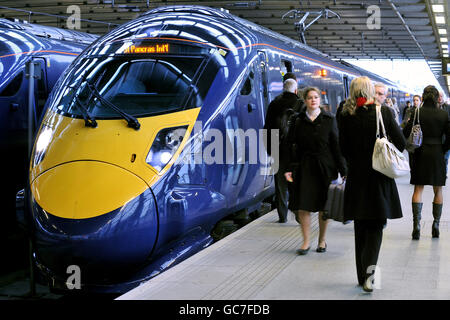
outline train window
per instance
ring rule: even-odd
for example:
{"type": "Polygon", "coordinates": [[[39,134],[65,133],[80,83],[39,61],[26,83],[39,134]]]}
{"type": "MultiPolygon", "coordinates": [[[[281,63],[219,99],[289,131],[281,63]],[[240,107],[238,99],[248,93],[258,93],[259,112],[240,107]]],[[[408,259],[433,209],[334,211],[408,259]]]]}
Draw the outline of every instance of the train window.
{"type": "Polygon", "coordinates": [[[329,101],[328,96],[326,91],[322,91],[321,94],[321,103],[325,105],[329,105],[329,101]]]}
{"type": "Polygon", "coordinates": [[[80,101],[86,105],[87,109],[94,117],[103,118],[117,117],[117,112],[107,107],[97,99],[93,99],[92,87],[95,86],[100,94],[106,99],[122,110],[134,116],[139,116],[160,114],[182,110],[188,108],[200,107],[218,71],[218,66],[212,59],[206,64],[205,57],[200,56],[192,57],[168,57],[139,59],[127,58],[106,59],[99,63],[91,63],[86,70],[87,78],[91,86],[75,77],[79,83],[69,84],[59,104],[59,109],[70,114],[80,116],[81,112],[79,108],[80,101]]]}
{"type": "Polygon", "coordinates": [[[15,76],[13,80],[10,81],[10,82],[0,94],[0,96],[4,97],[8,97],[16,95],[20,88],[23,80],[23,71],[20,72],[20,73],[15,76]]]}
{"type": "Polygon", "coordinates": [[[253,71],[251,71],[249,75],[244,83],[244,84],[240,92],[240,95],[249,95],[252,91],[254,75],[253,71]]]}

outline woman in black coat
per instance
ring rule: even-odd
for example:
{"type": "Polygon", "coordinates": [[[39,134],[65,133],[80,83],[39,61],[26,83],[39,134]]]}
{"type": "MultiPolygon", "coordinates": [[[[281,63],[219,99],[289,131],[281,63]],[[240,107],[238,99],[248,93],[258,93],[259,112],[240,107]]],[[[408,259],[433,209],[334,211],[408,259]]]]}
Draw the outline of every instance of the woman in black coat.
{"type": "Polygon", "coordinates": [[[296,214],[296,219],[301,225],[304,241],[297,253],[302,256],[310,250],[310,212],[319,212],[319,235],[317,252],[326,252],[326,246],[325,237],[327,222],[323,217],[323,211],[326,203],[328,190],[331,181],[337,178],[339,170],[342,176],[346,176],[346,165],[339,148],[336,118],[331,113],[320,110],[320,89],[309,87],[302,92],[306,107],[299,114],[289,134],[289,139],[292,143],[292,150],[289,161],[288,169],[285,175],[287,180],[292,182],[289,195],[289,209],[296,214]]]}
{"type": "MultiPolygon", "coordinates": [[[[414,192],[412,197],[413,227],[412,238],[418,240],[420,237],[420,225],[422,205],[422,193],[425,185],[429,185],[433,186],[434,193],[433,206],[433,215],[434,219],[432,227],[432,237],[439,238],[439,225],[443,203],[442,188],[445,184],[446,178],[446,167],[444,155],[450,147],[450,131],[449,116],[447,112],[439,108],[438,104],[439,94],[438,90],[433,86],[428,86],[424,89],[423,96],[423,106],[417,109],[415,125],[419,121],[423,136],[422,145],[410,154],[411,160],[411,178],[410,183],[414,185],[414,192]]],[[[411,132],[415,115],[412,115],[404,130],[405,137],[409,136],[411,132]]]]}
{"type": "MultiPolygon", "coordinates": [[[[382,241],[382,232],[387,219],[402,218],[402,212],[401,205],[395,181],[379,172],[372,169],[372,158],[376,136],[376,121],[375,88],[368,77],[362,77],[352,80],[350,88],[350,97],[346,102],[340,115],[339,130],[339,139],[342,152],[347,162],[348,173],[344,195],[344,220],[354,220],[355,240],[355,252],[358,282],[365,291],[371,292],[373,274],[375,270],[382,241]]],[[[391,113],[387,107],[380,107],[386,132],[393,144],[401,151],[405,148],[406,141],[391,113]]]]}

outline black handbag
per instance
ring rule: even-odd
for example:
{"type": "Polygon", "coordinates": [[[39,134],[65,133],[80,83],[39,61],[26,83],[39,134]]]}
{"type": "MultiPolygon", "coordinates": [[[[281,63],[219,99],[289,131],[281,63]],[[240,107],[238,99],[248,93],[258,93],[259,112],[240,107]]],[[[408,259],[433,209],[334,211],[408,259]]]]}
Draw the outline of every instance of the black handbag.
{"type": "Polygon", "coordinates": [[[413,153],[414,153],[415,149],[419,148],[422,144],[423,140],[423,135],[420,124],[419,115],[419,108],[416,108],[413,119],[411,132],[407,140],[406,148],[408,152],[413,153]],[[413,124],[415,123],[416,116],[416,112],[417,114],[417,124],[413,124]]]}

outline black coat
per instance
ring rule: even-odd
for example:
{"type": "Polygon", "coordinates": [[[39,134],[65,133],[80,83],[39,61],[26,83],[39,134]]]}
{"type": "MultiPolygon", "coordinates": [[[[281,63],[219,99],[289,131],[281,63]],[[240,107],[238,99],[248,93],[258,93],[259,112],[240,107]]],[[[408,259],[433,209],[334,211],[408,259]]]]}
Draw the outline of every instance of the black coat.
{"type": "MultiPolygon", "coordinates": [[[[339,127],[339,139],[342,152],[347,161],[348,173],[344,197],[344,216],[345,220],[387,219],[402,218],[402,212],[401,205],[395,181],[379,172],[372,169],[372,158],[376,135],[376,114],[375,103],[366,107],[359,107],[353,116],[346,112],[341,112],[339,127]]],[[[392,115],[388,107],[382,107],[381,111],[387,135],[390,140],[400,151],[404,150],[406,142],[402,133],[392,115]]]]}
{"type": "MultiPolygon", "coordinates": [[[[410,183],[414,185],[424,185],[445,186],[446,175],[444,154],[450,147],[450,126],[448,113],[444,110],[435,107],[431,105],[424,104],[419,110],[419,116],[420,124],[423,136],[423,141],[421,147],[417,148],[414,153],[410,154],[411,160],[411,178],[410,183]]],[[[406,138],[410,135],[413,123],[414,113],[411,117],[403,131],[406,138]]],[[[416,116],[416,124],[417,122],[417,114],[416,116]]]]}
{"type": "Polygon", "coordinates": [[[320,211],[324,209],[329,185],[332,180],[336,179],[339,171],[343,177],[347,174],[347,170],[344,158],[342,157],[339,146],[337,125],[335,117],[330,112],[322,111],[314,121],[311,121],[306,114],[306,109],[303,109],[298,115],[292,129],[289,133],[289,140],[291,143],[291,150],[289,160],[288,171],[293,172],[293,182],[291,188],[289,203],[289,208],[293,210],[320,211]]]}
{"type": "MultiPolygon", "coordinates": [[[[271,155],[271,134],[270,130],[275,129],[280,129],[280,120],[283,113],[286,109],[297,109],[301,103],[296,94],[289,92],[284,92],[279,95],[269,104],[266,115],[264,129],[268,130],[267,131],[267,144],[266,149],[268,154],[271,155]]],[[[287,158],[286,151],[280,145],[280,162],[287,158]]],[[[279,140],[279,134],[275,137],[279,140]]]]}

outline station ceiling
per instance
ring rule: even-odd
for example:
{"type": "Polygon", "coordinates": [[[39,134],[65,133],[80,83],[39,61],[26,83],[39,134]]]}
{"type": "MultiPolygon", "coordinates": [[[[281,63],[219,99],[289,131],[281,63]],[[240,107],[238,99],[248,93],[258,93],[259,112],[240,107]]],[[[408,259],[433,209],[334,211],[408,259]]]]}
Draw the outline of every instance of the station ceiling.
{"type": "Polygon", "coordinates": [[[307,44],[327,54],[334,59],[425,59],[443,88],[449,93],[450,80],[442,74],[442,58],[448,55],[448,45],[450,13],[450,0],[418,0],[324,1],[319,0],[301,1],[270,1],[266,0],[246,1],[218,1],[196,0],[187,1],[119,0],[22,0],[2,0],[0,4],[0,18],[15,18],[39,24],[67,28],[67,21],[63,18],[75,13],[70,6],[76,5],[80,9],[81,27],[80,31],[98,34],[103,34],[117,26],[137,17],[142,13],[159,6],[172,5],[189,5],[193,4],[227,9],[230,13],[258,24],[296,40],[300,40],[301,18],[310,13],[304,21],[304,27],[322,13],[321,17],[307,28],[304,33],[304,38],[307,44]],[[444,17],[444,24],[437,24],[432,5],[443,4],[444,12],[436,14],[444,17]],[[22,11],[17,11],[6,8],[14,8],[22,11]]]}

